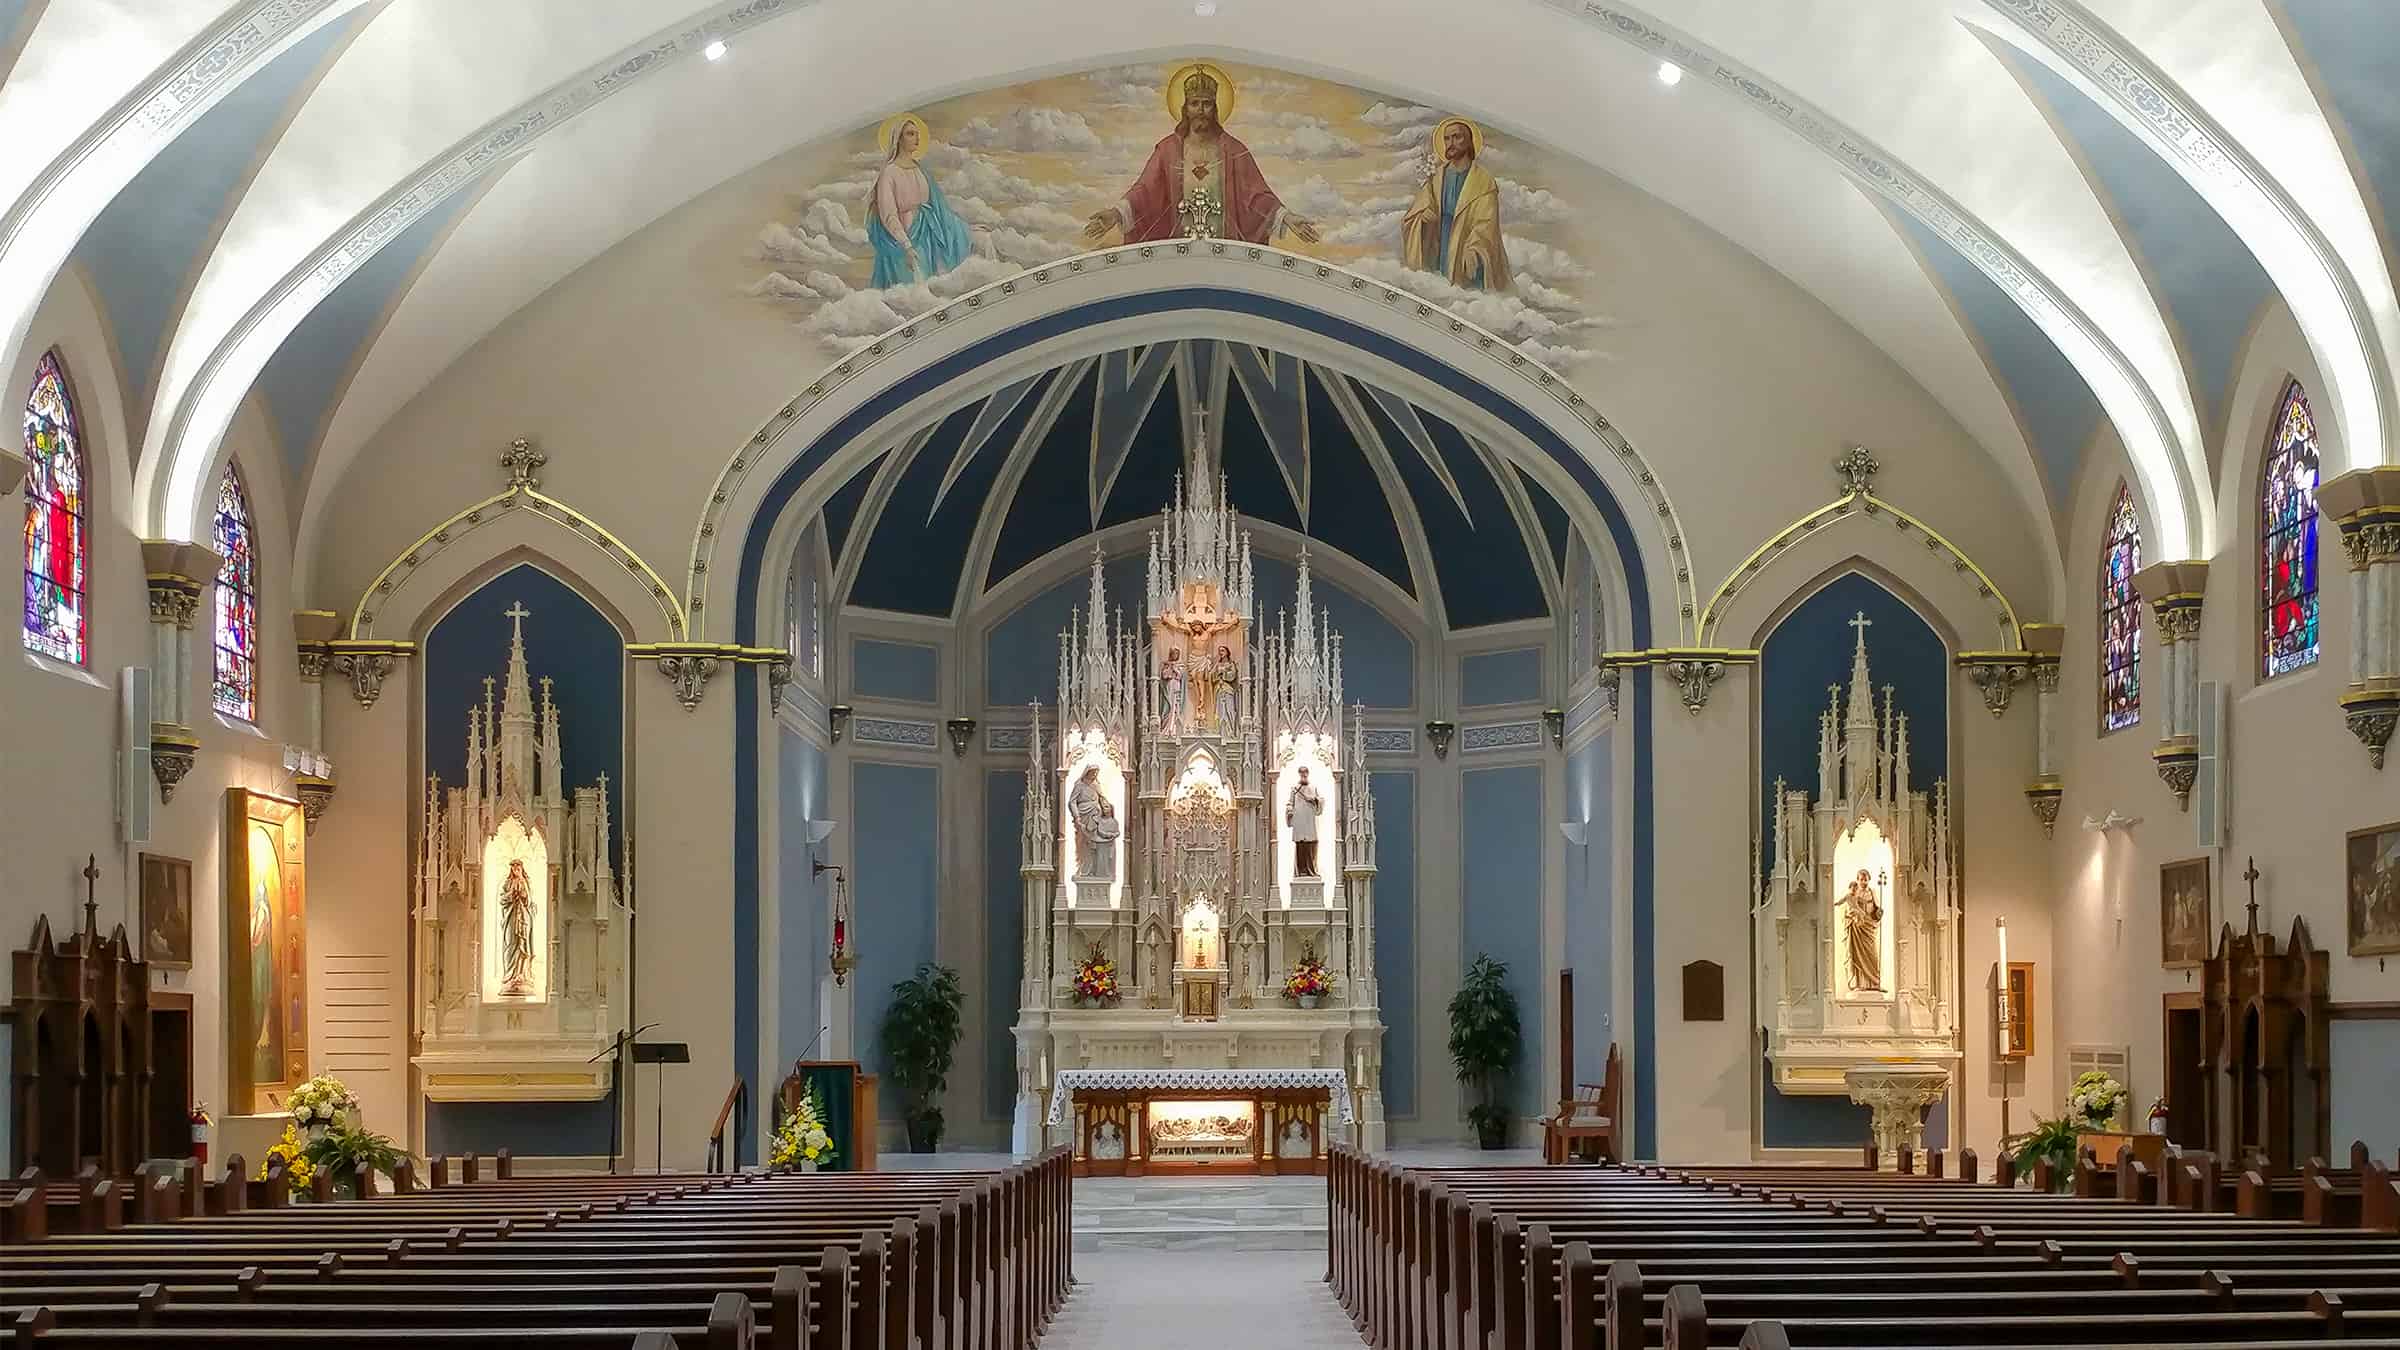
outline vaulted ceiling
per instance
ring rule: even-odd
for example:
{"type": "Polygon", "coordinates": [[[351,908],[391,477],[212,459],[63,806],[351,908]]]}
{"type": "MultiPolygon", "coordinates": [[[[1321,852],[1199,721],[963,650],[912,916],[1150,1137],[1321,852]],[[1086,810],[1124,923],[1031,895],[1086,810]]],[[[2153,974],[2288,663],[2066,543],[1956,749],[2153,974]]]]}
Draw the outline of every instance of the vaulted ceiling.
{"type": "MultiPolygon", "coordinates": [[[[202,525],[207,465],[244,400],[264,401],[305,534],[379,426],[541,292],[664,213],[776,154],[932,97],[1060,70],[1190,51],[1287,66],[1456,108],[1595,165],[1694,217],[1786,275],[1888,353],[1997,459],[2037,478],[2059,532],[2074,477],[2104,423],[2133,460],[2161,557],[2210,552],[2230,374],[2265,300],[2280,292],[2318,364],[2330,471],[2391,458],[2400,439],[2400,329],[2390,208],[2400,190],[2400,126],[2387,75],[2400,51],[2400,5],[2384,0],[1773,0],[1490,0],[1468,12],[1425,4],[1039,0],[974,13],[968,42],[958,6],[893,0],[0,0],[0,300],[11,363],[60,268],[79,263],[101,299],[115,344],[148,531],[186,537],[202,525]],[[1889,266],[1896,239],[1918,266],[1889,266]]],[[[1312,477],[1338,456],[1362,457],[1395,510],[1428,511],[1416,472],[1441,480],[1436,505],[1479,517],[1464,481],[1479,463],[1506,499],[1527,500],[1477,449],[1410,428],[1374,390],[1300,376],[1248,412],[1285,501],[1252,507],[1321,529],[1312,477]],[[1297,473],[1273,418],[1325,405],[1353,440],[1306,448],[1297,473]]],[[[926,509],[1018,470],[964,445],[1058,396],[1060,371],[947,420],[890,460],[894,492],[915,492],[946,455],[926,509]]],[[[1096,521],[1131,508],[1150,431],[1136,418],[1114,488],[1091,462],[1074,493],[1032,475],[1096,521]]],[[[1093,395],[1109,440],[1132,406],[1093,395]]],[[[1395,584],[1449,589],[1414,560],[1395,584]]],[[[991,565],[1032,546],[1000,529],[991,565]]],[[[1081,375],[1104,388],[1108,361],[1081,375]]]]}

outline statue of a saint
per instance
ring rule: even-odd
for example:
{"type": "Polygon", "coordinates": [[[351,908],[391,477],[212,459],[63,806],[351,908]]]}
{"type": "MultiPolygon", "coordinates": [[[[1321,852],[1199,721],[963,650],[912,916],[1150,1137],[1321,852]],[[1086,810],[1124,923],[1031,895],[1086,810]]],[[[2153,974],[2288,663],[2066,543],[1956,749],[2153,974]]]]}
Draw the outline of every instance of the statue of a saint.
{"type": "Polygon", "coordinates": [[[1883,912],[1868,871],[1861,869],[1847,891],[1842,902],[1844,912],[1843,925],[1847,950],[1848,982],[1854,991],[1882,991],[1880,929],[1883,912]]]}
{"type": "Polygon", "coordinates": [[[532,992],[531,967],[534,957],[534,917],[529,875],[521,858],[511,859],[500,897],[502,928],[502,993],[511,996],[523,996],[532,992]]]}
{"type": "Polygon", "coordinates": [[[1308,767],[1304,765],[1297,769],[1297,780],[1287,799],[1284,815],[1285,823],[1290,830],[1294,849],[1294,876],[1318,877],[1318,819],[1323,807],[1321,792],[1310,784],[1308,767]]]}
{"type": "Polygon", "coordinates": [[[1171,734],[1186,730],[1190,691],[1186,668],[1182,662],[1180,649],[1170,648],[1166,653],[1160,672],[1161,688],[1160,702],[1162,727],[1171,734]]]}
{"type": "Polygon", "coordinates": [[[1220,645],[1209,672],[1213,684],[1215,728],[1220,735],[1231,735],[1238,727],[1238,691],[1241,675],[1240,663],[1235,659],[1228,645],[1220,645]]]}
{"type": "Polygon", "coordinates": [[[1098,765],[1086,767],[1069,796],[1068,809],[1079,839],[1077,878],[1085,880],[1113,880],[1115,869],[1115,846],[1123,827],[1100,785],[1098,765]]]}

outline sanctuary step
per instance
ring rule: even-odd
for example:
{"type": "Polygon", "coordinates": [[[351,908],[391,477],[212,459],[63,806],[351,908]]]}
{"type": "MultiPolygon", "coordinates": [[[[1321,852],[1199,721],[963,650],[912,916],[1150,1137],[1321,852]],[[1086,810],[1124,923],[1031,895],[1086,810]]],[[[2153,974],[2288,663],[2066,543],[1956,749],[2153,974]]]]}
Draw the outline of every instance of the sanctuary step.
{"type": "Polygon", "coordinates": [[[1072,1229],[1076,1252],[1140,1249],[1259,1251],[1324,1250],[1327,1242],[1326,1182],[1320,1177],[1139,1179],[1085,1178],[1073,1182],[1072,1229]]]}
{"type": "Polygon", "coordinates": [[[1040,1350],[1226,1350],[1230,1347],[1271,1346],[1278,1350],[1361,1350],[1365,1344],[1323,1280],[1323,1259],[1275,1251],[1129,1249],[1081,1253],[1074,1260],[1075,1285],[1067,1302],[1041,1336],[1040,1350]]]}

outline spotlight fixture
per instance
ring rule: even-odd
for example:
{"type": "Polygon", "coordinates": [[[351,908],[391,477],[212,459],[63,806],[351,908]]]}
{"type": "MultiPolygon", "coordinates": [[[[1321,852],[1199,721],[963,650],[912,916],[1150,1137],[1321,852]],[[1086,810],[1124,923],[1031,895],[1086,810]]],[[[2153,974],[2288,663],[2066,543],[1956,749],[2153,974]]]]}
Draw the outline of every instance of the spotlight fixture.
{"type": "Polygon", "coordinates": [[[713,40],[706,45],[703,52],[704,57],[711,62],[720,61],[727,53],[727,45],[721,40],[713,40]]]}
{"type": "Polygon", "coordinates": [[[1672,87],[1680,83],[1684,73],[1679,66],[1671,62],[1661,62],[1657,72],[1657,77],[1662,84],[1672,87]]]}
{"type": "Polygon", "coordinates": [[[1195,15],[1205,18],[1214,16],[1218,10],[1216,0],[1196,0],[1194,7],[1195,15]]]}

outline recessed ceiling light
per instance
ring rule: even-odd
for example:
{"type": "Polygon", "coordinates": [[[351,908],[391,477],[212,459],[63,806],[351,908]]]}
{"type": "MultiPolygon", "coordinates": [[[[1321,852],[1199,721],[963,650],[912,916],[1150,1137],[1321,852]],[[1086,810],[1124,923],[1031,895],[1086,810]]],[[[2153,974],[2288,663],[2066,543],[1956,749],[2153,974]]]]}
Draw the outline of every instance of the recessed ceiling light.
{"type": "Polygon", "coordinates": [[[726,44],[721,40],[715,40],[707,44],[703,53],[706,59],[712,62],[720,60],[727,54],[726,44]]]}
{"type": "Polygon", "coordinates": [[[1657,77],[1661,83],[1671,87],[1678,84],[1683,77],[1683,69],[1671,62],[1661,62],[1657,72],[1657,77]]]}
{"type": "Polygon", "coordinates": [[[1194,13],[1200,17],[1213,17],[1217,11],[1217,5],[1216,0],[1196,0],[1194,7],[1194,13]]]}

